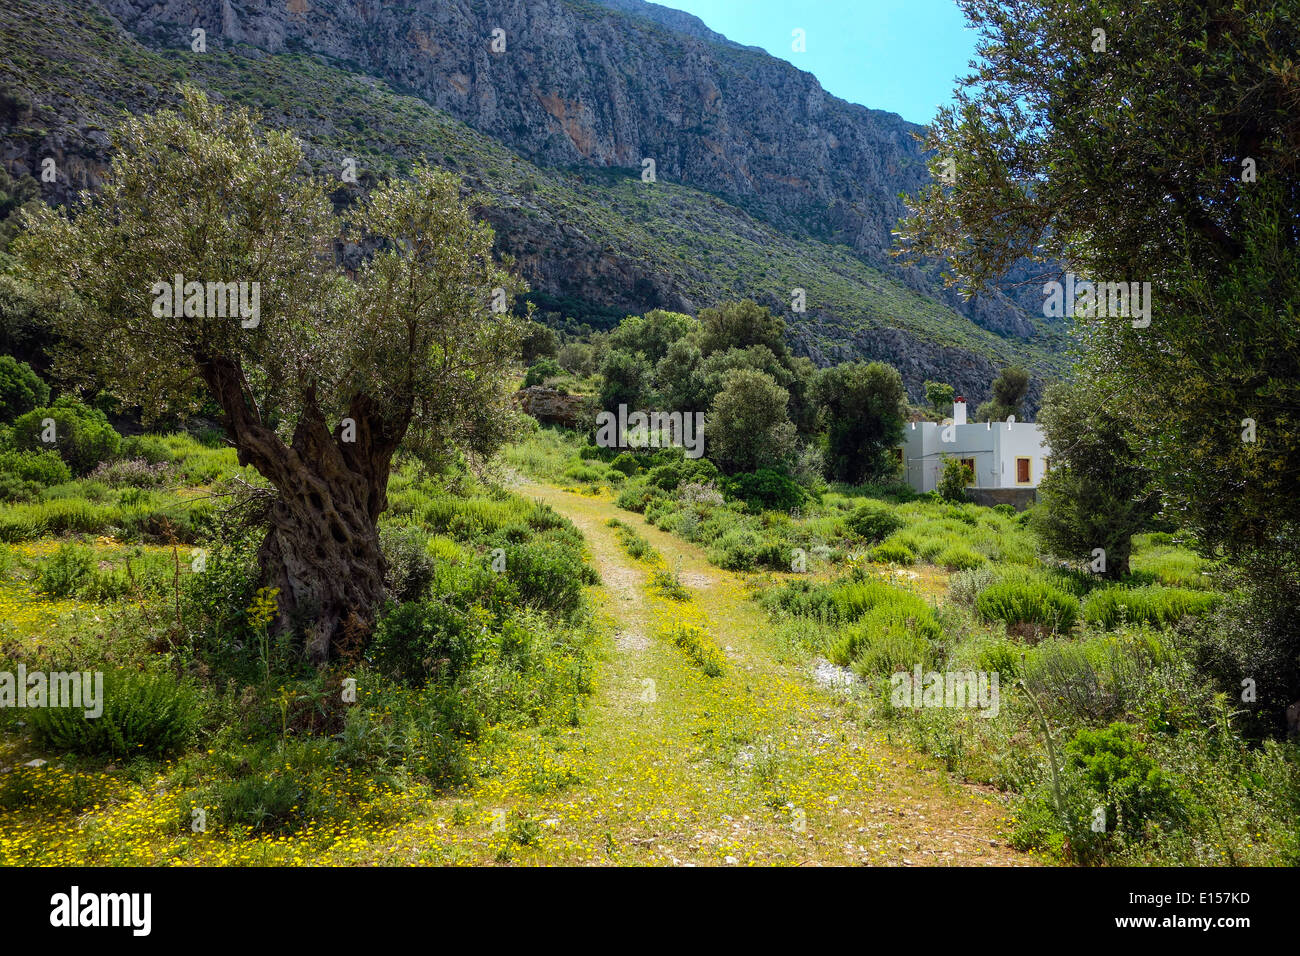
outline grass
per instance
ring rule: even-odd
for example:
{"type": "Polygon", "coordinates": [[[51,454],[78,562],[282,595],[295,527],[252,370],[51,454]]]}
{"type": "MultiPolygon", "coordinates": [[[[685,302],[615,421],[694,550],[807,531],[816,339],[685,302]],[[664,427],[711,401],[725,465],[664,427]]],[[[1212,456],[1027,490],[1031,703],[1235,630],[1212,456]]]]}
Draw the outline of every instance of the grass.
{"type": "MultiPolygon", "coordinates": [[[[805,666],[820,656],[857,678],[839,692],[855,703],[854,722],[929,754],[957,776],[1013,795],[1017,810],[1010,823],[1016,845],[1057,862],[1118,862],[1189,865],[1233,861],[1276,865],[1299,859],[1296,841],[1287,834],[1287,793],[1300,785],[1300,764],[1277,746],[1253,752],[1234,729],[1235,718],[1197,666],[1196,652],[1175,626],[1214,607],[1224,596],[1215,589],[1214,564],[1163,532],[1134,537],[1130,578],[1115,586],[1079,571],[1054,567],[1041,556],[1026,515],[948,504],[895,487],[833,488],[795,515],[750,513],[732,502],[685,497],[637,472],[621,485],[616,502],[647,519],[645,538],[662,554],[679,553],[666,539],[702,549],[715,572],[755,575],[774,654],[805,666]],[[1059,818],[1041,811],[1051,783],[1036,707],[1046,709],[1054,732],[1065,740],[1087,731],[1105,736],[1112,722],[1135,726],[1136,744],[1174,789],[1171,798],[1186,814],[1094,839],[1064,830],[1059,818]],[[996,719],[983,719],[944,708],[895,708],[889,701],[889,675],[919,665],[928,670],[998,672],[1001,697],[996,719]],[[803,573],[791,573],[790,556],[798,548],[809,558],[803,573]],[[1262,789],[1251,792],[1244,779],[1268,780],[1262,789]],[[887,530],[883,540],[871,545],[877,527],[887,530]]],[[[1068,805],[1085,808],[1106,797],[1089,790],[1100,784],[1068,775],[1062,784],[1068,805]]],[[[571,436],[566,446],[550,436],[547,454],[558,463],[583,460],[581,444],[571,436]]]]}
{"type": "Polygon", "coordinates": [[[706,675],[712,677],[719,677],[726,671],[726,657],[705,630],[697,625],[677,620],[666,622],[659,632],[658,637],[677,647],[693,665],[697,667],[706,675]]]}
{"type": "MultiPolygon", "coordinates": [[[[593,643],[600,633],[581,595],[593,572],[582,564],[582,541],[570,523],[544,504],[520,498],[455,469],[432,477],[404,463],[392,480],[394,508],[384,523],[411,532],[394,537],[390,569],[400,567],[408,587],[452,612],[441,617],[409,616],[430,648],[447,654],[457,640],[471,640],[454,674],[433,659],[410,687],[365,659],[318,671],[304,667],[292,649],[249,624],[255,580],[251,545],[228,526],[192,524],[194,548],[130,542],[124,514],[191,500],[238,471],[230,454],[177,434],[128,438],[130,453],[143,461],[169,463],[170,487],[145,489],[89,478],[41,490],[40,501],[0,508],[0,521],[43,516],[0,550],[0,669],[54,670],[107,668],[105,715],[94,721],[72,711],[49,709],[22,723],[9,709],[0,713],[0,745],[6,765],[41,756],[50,763],[0,781],[0,864],[248,864],[321,862],[426,817],[447,788],[471,787],[479,774],[495,774],[494,757],[508,734],[580,725],[592,687],[593,643]],[[341,702],[344,676],[355,681],[356,701],[350,708],[341,702]],[[505,552],[507,573],[492,571],[494,548],[505,552]],[[47,520],[50,515],[93,515],[81,523],[47,520]],[[205,829],[189,827],[195,810],[204,811],[205,829]]],[[[101,473],[146,476],[135,467],[101,473]]]]}

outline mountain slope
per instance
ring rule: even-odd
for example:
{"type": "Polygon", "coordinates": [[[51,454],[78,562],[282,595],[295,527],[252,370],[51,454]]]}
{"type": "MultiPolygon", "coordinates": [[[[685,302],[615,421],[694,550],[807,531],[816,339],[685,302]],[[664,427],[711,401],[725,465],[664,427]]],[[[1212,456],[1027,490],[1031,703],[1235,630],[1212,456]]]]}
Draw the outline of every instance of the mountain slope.
{"type": "MultiPolygon", "coordinates": [[[[47,199],[64,202],[76,188],[93,187],[108,155],[107,130],[122,109],[137,113],[174,101],[174,85],[184,78],[231,100],[260,107],[268,124],[291,128],[304,138],[315,170],[336,179],[344,156],[358,158],[365,182],[405,172],[420,157],[452,169],[496,201],[485,213],[498,229],[501,249],[516,256],[543,309],[601,321],[658,306],[690,310],[745,294],[788,316],[795,347],[821,361],[858,356],[885,359],[899,366],[914,396],[926,378],[942,378],[979,401],[999,365],[1020,360],[1050,375],[1060,331],[1017,316],[1027,340],[993,334],[935,300],[926,281],[858,248],[830,243],[780,216],[784,185],[747,197],[730,193],[740,169],[780,168],[774,155],[739,163],[725,150],[712,166],[691,159],[695,132],[664,140],[663,158],[675,143],[682,158],[652,184],[641,182],[638,153],[616,126],[574,123],[568,145],[522,121],[524,101],[492,111],[480,102],[472,110],[476,123],[501,122],[515,132],[497,137],[459,122],[454,86],[429,82],[452,109],[442,109],[355,69],[366,64],[302,52],[313,31],[275,33],[279,21],[229,8],[235,20],[216,21],[207,54],[188,50],[188,32],[166,18],[168,3],[150,5],[152,20],[117,0],[106,6],[136,13],[132,22],[145,38],[170,37],[172,48],[147,47],[100,10],[19,0],[0,14],[5,47],[0,62],[0,137],[5,165],[13,172],[35,172],[46,155],[57,159],[61,181],[46,187],[47,199]],[[555,166],[582,142],[592,154],[584,163],[555,166]],[[789,313],[793,288],[807,289],[808,312],[789,313]],[[674,180],[718,176],[710,190],[674,180]],[[244,39],[227,48],[218,41],[221,30],[244,39]],[[615,164],[625,153],[636,159],[629,169],[615,164]],[[281,53],[246,44],[250,38],[281,53]]],[[[610,32],[626,21],[643,37],[685,46],[707,42],[585,3],[547,3],[552,11],[568,11],[575,28],[610,32]]],[[[394,43],[391,21],[377,15],[353,55],[394,43]]],[[[521,4],[505,3],[502,23],[536,23],[521,4]]],[[[438,4],[438,12],[454,20],[487,5],[438,4]]],[[[760,54],[721,41],[708,41],[710,51],[752,57],[760,54]]],[[[606,67],[634,86],[635,69],[604,56],[606,67]]],[[[343,10],[342,4],[324,4],[303,17],[343,10]]],[[[445,39],[428,43],[433,52],[452,57],[445,39]]],[[[730,120],[718,127],[733,139],[742,135],[730,120]]],[[[454,55],[494,57],[484,50],[454,55]]],[[[349,52],[336,38],[333,53],[349,52]]],[[[340,185],[340,199],[356,188],[340,185]]],[[[889,162],[873,152],[870,163],[889,162]]],[[[484,70],[502,69],[491,59],[484,70]]]]}

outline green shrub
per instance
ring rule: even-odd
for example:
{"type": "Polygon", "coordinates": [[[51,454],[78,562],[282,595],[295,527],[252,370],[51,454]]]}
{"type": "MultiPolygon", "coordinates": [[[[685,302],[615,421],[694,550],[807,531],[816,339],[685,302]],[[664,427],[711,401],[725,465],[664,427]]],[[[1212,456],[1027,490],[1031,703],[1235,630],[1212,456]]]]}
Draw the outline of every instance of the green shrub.
{"type": "Polygon", "coordinates": [[[721,676],[725,670],[726,658],[722,651],[703,629],[695,625],[680,621],[670,621],[659,630],[659,638],[668,640],[682,651],[691,663],[700,668],[707,676],[714,677],[721,676]]]}
{"type": "Polygon", "coordinates": [[[943,549],[934,562],[952,571],[965,571],[980,567],[987,563],[985,556],[962,544],[956,544],[943,549]]]}
{"type": "Polygon", "coordinates": [[[449,495],[434,497],[418,493],[411,496],[412,502],[396,500],[393,509],[395,514],[410,513],[414,507],[426,528],[433,532],[444,533],[459,540],[468,541],[499,531],[511,525],[524,525],[537,531],[542,531],[570,526],[568,521],[547,506],[511,496],[499,499],[488,497],[460,497],[449,495]]]}
{"type": "Polygon", "coordinates": [[[72,473],[57,452],[47,451],[19,451],[0,453],[0,472],[12,474],[25,481],[32,482],[42,487],[50,487],[71,481],[72,473]]]}
{"type": "Polygon", "coordinates": [[[992,569],[986,566],[980,566],[969,570],[959,571],[951,576],[948,581],[948,592],[954,602],[967,607],[974,607],[980,594],[994,583],[995,575],[992,569]]]}
{"type": "Polygon", "coordinates": [[[895,515],[890,507],[876,502],[868,501],[857,506],[846,519],[846,526],[852,533],[870,542],[880,542],[903,526],[903,521],[895,515]]]}
{"type": "Polygon", "coordinates": [[[162,436],[153,434],[142,434],[124,437],[120,447],[120,453],[124,458],[133,459],[142,459],[151,465],[170,464],[176,460],[167,442],[162,436]]]}
{"type": "Polygon", "coordinates": [[[1077,772],[1086,786],[1097,795],[1106,810],[1106,830],[1119,832],[1129,837],[1141,837],[1148,822],[1168,826],[1184,817],[1183,798],[1169,778],[1150,756],[1144,743],[1136,737],[1136,729],[1131,723],[1117,722],[1096,730],[1082,728],[1063,748],[1063,759],[1067,767],[1077,772]]]}
{"type": "Polygon", "coordinates": [[[691,600],[690,591],[683,585],[678,575],[670,569],[664,568],[655,568],[651,576],[650,589],[672,600],[683,602],[691,600]]]}
{"type": "Polygon", "coordinates": [[[726,570],[737,571],[752,571],[757,567],[763,542],[756,532],[748,528],[737,527],[726,532],[708,549],[708,557],[711,563],[726,570]]]}
{"type": "Polygon", "coordinates": [[[612,518],[607,521],[607,526],[613,527],[622,545],[627,553],[636,560],[656,561],[659,557],[658,553],[648,541],[634,529],[625,523],[616,519],[612,518]]]}
{"type": "Polygon", "coordinates": [[[93,578],[97,565],[93,550],[86,546],[71,544],[62,544],[58,549],[41,567],[35,583],[39,592],[55,597],[73,597],[93,578]]]}
{"type": "Polygon", "coordinates": [[[616,498],[615,505],[621,509],[637,513],[643,513],[648,505],[656,496],[654,490],[637,484],[624,488],[616,498]]]}
{"type": "Polygon", "coordinates": [[[14,502],[27,501],[38,497],[44,488],[68,482],[71,478],[71,472],[55,452],[6,451],[0,453],[0,500],[14,502]]]}
{"type": "Polygon", "coordinates": [[[388,567],[385,584],[389,596],[398,603],[417,600],[425,595],[434,578],[435,562],[429,550],[429,535],[416,526],[406,525],[398,526],[386,525],[380,529],[380,546],[388,567]]]}
{"type": "MultiPolygon", "coordinates": [[[[682,483],[717,483],[721,474],[716,466],[706,458],[690,459],[681,457],[652,465],[647,473],[647,481],[650,486],[667,492],[675,491],[682,483]]],[[[659,458],[658,453],[652,461],[659,458]]]]}
{"type": "Polygon", "coordinates": [[[445,601],[431,600],[409,602],[389,607],[377,623],[366,653],[367,660],[384,674],[411,685],[421,686],[432,680],[444,685],[453,683],[472,659],[478,631],[465,611],[445,601]]]}
{"type": "Polygon", "coordinates": [[[1020,647],[1011,641],[992,637],[986,637],[977,641],[973,648],[975,669],[991,673],[997,671],[1005,682],[1013,680],[1019,675],[1021,666],[1020,647]]]}
{"type": "Polygon", "coordinates": [[[897,670],[909,670],[916,664],[928,667],[942,638],[942,631],[930,606],[918,596],[890,588],[885,592],[879,592],[876,602],[862,613],[858,620],[847,628],[828,650],[828,657],[839,666],[852,665],[855,671],[864,677],[887,675],[897,670]]]}
{"type": "Polygon", "coordinates": [[[70,534],[101,534],[109,531],[120,517],[117,509],[103,507],[79,498],[69,498],[17,504],[0,509],[0,541],[13,542],[34,540],[47,535],[70,534]]]}
{"type": "Polygon", "coordinates": [[[1124,622],[1146,624],[1160,628],[1167,627],[1188,616],[1199,617],[1214,609],[1222,600],[1221,594],[1152,585],[1143,587],[1109,587],[1094,591],[1083,601],[1082,612],[1084,620],[1110,630],[1124,622]]]}
{"type": "Polygon", "coordinates": [[[611,467],[619,471],[627,476],[631,476],[637,473],[641,466],[639,456],[625,452],[618,455],[611,464],[611,467]]]}
{"type": "Polygon", "coordinates": [[[878,563],[888,563],[904,565],[911,565],[915,563],[916,557],[915,553],[902,542],[886,540],[869,551],[867,556],[869,560],[878,563]]]}
{"type": "Polygon", "coordinates": [[[528,368],[523,384],[524,387],[543,385],[547,379],[557,377],[563,374],[563,370],[553,359],[543,358],[528,368]]]}
{"type": "Polygon", "coordinates": [[[971,468],[956,458],[946,458],[938,483],[937,493],[943,500],[951,502],[965,502],[967,498],[967,487],[974,479],[974,474],[971,468]]]}
{"type": "Polygon", "coordinates": [[[21,416],[14,422],[14,444],[21,450],[40,451],[56,450],[76,475],[85,475],[101,462],[111,459],[118,453],[121,439],[102,413],[64,396],[52,406],[40,407],[21,416]],[[45,423],[53,421],[52,442],[44,441],[50,434],[45,423]]]}
{"type": "Polygon", "coordinates": [[[307,795],[304,778],[299,772],[281,771],[268,774],[251,774],[234,780],[218,783],[213,790],[217,822],[228,828],[237,826],[244,827],[253,832],[286,833],[297,829],[308,816],[306,811],[307,795]]]}
{"type": "Polygon", "coordinates": [[[584,563],[580,552],[568,545],[554,540],[537,539],[506,548],[506,575],[525,605],[552,613],[562,619],[572,619],[583,603],[583,585],[598,583],[594,570],[584,563]]]}
{"type": "Polygon", "coordinates": [[[562,477],[576,482],[597,484],[606,480],[608,473],[605,468],[575,462],[565,467],[562,477]]]}
{"type": "Polygon", "coordinates": [[[793,616],[813,618],[825,622],[838,621],[838,612],[834,604],[834,590],[831,586],[816,584],[806,579],[795,579],[778,588],[767,589],[761,593],[760,601],[769,612],[781,611],[793,616]]]}
{"type": "Polygon", "coordinates": [[[622,453],[616,448],[608,448],[600,446],[596,446],[587,444],[579,448],[577,454],[580,459],[585,460],[598,460],[606,462],[610,462],[622,453]]]}
{"type": "Polygon", "coordinates": [[[0,355],[0,422],[9,423],[22,415],[48,403],[50,391],[48,387],[29,365],[9,355],[0,355]]]}
{"type": "Polygon", "coordinates": [[[871,580],[846,583],[835,586],[828,592],[834,616],[838,620],[848,622],[855,621],[867,611],[881,604],[888,603],[897,596],[906,594],[882,581],[871,580]]]}
{"type": "Polygon", "coordinates": [[[190,622],[197,643],[212,654],[244,665],[248,658],[241,648],[248,647],[252,634],[245,616],[262,581],[257,556],[260,537],[253,528],[242,528],[219,538],[205,555],[203,572],[181,576],[184,620],[190,622]]]}
{"type": "Polygon", "coordinates": [[[750,510],[756,512],[767,510],[788,512],[805,504],[810,497],[807,491],[787,476],[769,469],[760,469],[752,473],[740,473],[723,480],[721,488],[724,495],[735,500],[743,501],[750,510]]]}
{"type": "Polygon", "coordinates": [[[984,590],[976,600],[976,610],[985,621],[1001,620],[1009,626],[1033,625],[1059,632],[1071,630],[1079,615],[1078,599],[1057,589],[1036,577],[1025,575],[1007,576],[984,590]]]}
{"type": "Polygon", "coordinates": [[[199,697],[192,685],[167,671],[145,672],[122,670],[111,670],[104,673],[102,715],[87,719],[83,709],[46,707],[32,709],[30,719],[33,733],[39,745],[83,754],[114,757],[159,756],[178,750],[190,742],[198,725],[200,714],[199,697]]]}
{"type": "Polygon", "coordinates": [[[976,527],[979,523],[979,519],[972,512],[969,506],[961,506],[953,504],[943,510],[943,518],[954,520],[970,527],[976,527]]]}
{"type": "Polygon", "coordinates": [[[1043,706],[1069,722],[1102,722],[1122,716],[1137,706],[1143,693],[1145,677],[1157,655],[1157,650],[1140,642],[1124,642],[1111,638],[1081,642],[1067,639],[1053,639],[1042,642],[1026,658],[1022,671],[1025,682],[1043,706]]]}

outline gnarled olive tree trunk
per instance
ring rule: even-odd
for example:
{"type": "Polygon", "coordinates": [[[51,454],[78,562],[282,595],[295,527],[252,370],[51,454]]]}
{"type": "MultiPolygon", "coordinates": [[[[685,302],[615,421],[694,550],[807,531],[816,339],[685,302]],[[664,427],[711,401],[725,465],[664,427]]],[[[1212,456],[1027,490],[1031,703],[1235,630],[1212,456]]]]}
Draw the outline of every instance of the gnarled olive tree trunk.
{"type": "Polygon", "coordinates": [[[384,598],[385,563],[379,548],[376,519],[368,504],[375,490],[364,476],[344,470],[335,470],[328,459],[323,468],[303,461],[277,489],[279,495],[269,511],[270,527],[258,554],[264,580],[279,590],[280,627],[304,628],[306,635],[306,651],[313,662],[323,663],[349,627],[369,631],[376,609],[384,598]]]}
{"type": "Polygon", "coordinates": [[[351,629],[368,634],[385,594],[386,565],[379,546],[377,520],[387,506],[386,488],[392,460],[410,415],[385,413],[365,395],[354,398],[348,411],[349,427],[338,424],[331,430],[309,392],[289,445],[251,409],[241,369],[220,358],[201,365],[202,375],[227,412],[227,430],[235,444],[241,464],[253,467],[274,485],[276,497],[269,514],[270,528],[258,554],[264,581],[279,589],[277,629],[304,631],[306,653],[313,662],[322,665],[351,629]]]}

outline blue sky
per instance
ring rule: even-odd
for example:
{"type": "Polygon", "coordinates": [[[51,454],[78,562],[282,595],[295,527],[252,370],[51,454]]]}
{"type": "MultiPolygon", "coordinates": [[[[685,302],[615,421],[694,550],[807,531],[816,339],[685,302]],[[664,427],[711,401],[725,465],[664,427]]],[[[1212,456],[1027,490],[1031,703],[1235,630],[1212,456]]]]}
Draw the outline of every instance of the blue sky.
{"type": "Polygon", "coordinates": [[[939,105],[950,102],[955,77],[966,74],[968,61],[973,57],[976,34],[968,28],[953,0],[653,0],[658,3],[696,15],[712,29],[737,42],[761,48],[816,76],[824,88],[838,97],[876,109],[892,111],[915,123],[929,123],[939,105]],[[806,53],[792,52],[792,30],[802,28],[806,35],[806,53]]]}

